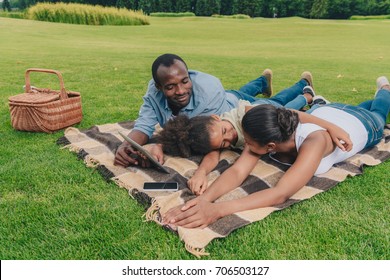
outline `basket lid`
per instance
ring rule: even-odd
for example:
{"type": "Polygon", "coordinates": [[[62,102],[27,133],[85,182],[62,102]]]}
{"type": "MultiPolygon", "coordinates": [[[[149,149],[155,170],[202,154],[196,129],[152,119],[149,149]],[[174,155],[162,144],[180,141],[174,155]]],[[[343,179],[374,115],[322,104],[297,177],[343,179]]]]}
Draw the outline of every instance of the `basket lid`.
{"type": "Polygon", "coordinates": [[[9,102],[20,103],[41,104],[47,103],[53,101],[61,99],[60,98],[59,92],[52,91],[50,92],[31,92],[20,94],[13,96],[9,97],[9,102]]]}

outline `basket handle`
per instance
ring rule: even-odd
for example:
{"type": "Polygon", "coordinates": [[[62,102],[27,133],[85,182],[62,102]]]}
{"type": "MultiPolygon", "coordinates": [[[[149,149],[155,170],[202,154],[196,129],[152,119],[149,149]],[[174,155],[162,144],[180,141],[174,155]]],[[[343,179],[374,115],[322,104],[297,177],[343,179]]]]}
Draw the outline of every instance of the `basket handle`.
{"type": "Polygon", "coordinates": [[[58,76],[60,84],[60,97],[61,99],[65,99],[68,98],[65,87],[64,86],[64,82],[62,76],[62,75],[59,71],[50,69],[32,68],[30,68],[26,70],[25,77],[25,92],[27,93],[31,91],[30,74],[30,72],[41,72],[46,73],[55,74],[58,76]]]}

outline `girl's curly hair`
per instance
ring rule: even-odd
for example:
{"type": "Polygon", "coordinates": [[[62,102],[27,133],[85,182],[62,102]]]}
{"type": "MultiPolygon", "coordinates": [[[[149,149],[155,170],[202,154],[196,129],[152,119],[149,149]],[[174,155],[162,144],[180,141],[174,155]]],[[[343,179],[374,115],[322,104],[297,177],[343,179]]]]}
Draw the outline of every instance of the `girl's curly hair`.
{"type": "Polygon", "coordinates": [[[157,142],[163,145],[163,149],[164,153],[174,156],[178,156],[186,158],[196,154],[199,155],[204,155],[212,151],[210,144],[210,138],[209,127],[214,120],[211,116],[198,116],[191,118],[185,115],[178,115],[166,123],[163,129],[157,134],[156,139],[157,142]]]}

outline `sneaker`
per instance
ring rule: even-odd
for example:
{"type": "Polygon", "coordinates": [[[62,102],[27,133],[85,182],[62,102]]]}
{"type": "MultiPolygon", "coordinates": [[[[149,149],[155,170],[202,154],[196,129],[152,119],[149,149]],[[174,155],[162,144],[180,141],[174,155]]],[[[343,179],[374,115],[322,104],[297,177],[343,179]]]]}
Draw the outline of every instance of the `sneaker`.
{"type": "Polygon", "coordinates": [[[390,90],[390,85],[389,80],[384,76],[380,76],[382,77],[377,78],[376,82],[377,86],[377,90],[375,94],[375,98],[376,96],[378,91],[384,88],[390,90]]]}
{"type": "Polygon", "coordinates": [[[312,106],[313,104],[314,98],[316,95],[313,88],[310,86],[305,86],[303,89],[303,95],[307,93],[308,94],[310,94],[312,98],[310,103],[309,101],[308,103],[308,98],[304,96],[305,97],[307,101],[306,100],[307,105],[312,106]]]}
{"type": "Polygon", "coordinates": [[[323,105],[330,104],[331,102],[327,100],[322,96],[320,95],[316,95],[318,96],[313,97],[313,101],[310,105],[310,106],[319,105],[323,105]]]}
{"type": "Polygon", "coordinates": [[[314,87],[313,84],[313,79],[312,74],[308,71],[306,71],[301,74],[301,79],[307,80],[306,81],[310,87],[311,85],[312,89],[314,87]]]}
{"type": "Polygon", "coordinates": [[[313,88],[310,86],[305,86],[303,89],[303,94],[308,93],[314,98],[316,95],[313,88]]]}
{"type": "Polygon", "coordinates": [[[271,96],[273,92],[272,87],[272,76],[273,74],[271,69],[265,69],[262,74],[262,76],[264,76],[266,78],[268,87],[266,89],[262,94],[267,97],[269,97],[271,96]]]}

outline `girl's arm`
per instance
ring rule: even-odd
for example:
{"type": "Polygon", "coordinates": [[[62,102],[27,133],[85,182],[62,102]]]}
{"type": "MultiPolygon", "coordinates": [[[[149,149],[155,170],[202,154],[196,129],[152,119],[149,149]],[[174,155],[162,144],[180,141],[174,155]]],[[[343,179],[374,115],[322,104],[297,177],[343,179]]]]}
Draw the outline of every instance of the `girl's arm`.
{"type": "Polygon", "coordinates": [[[188,186],[194,194],[199,195],[200,195],[207,189],[208,185],[207,175],[216,167],[219,161],[220,151],[213,151],[205,155],[200,164],[198,168],[195,172],[193,176],[187,182],[188,186]]]}
{"type": "Polygon", "coordinates": [[[352,149],[353,145],[348,133],[343,129],[338,126],[323,119],[317,117],[310,114],[294,110],[294,111],[298,113],[299,118],[300,122],[305,123],[312,123],[322,127],[326,129],[329,133],[333,142],[342,150],[345,151],[349,151],[352,149]]]}

